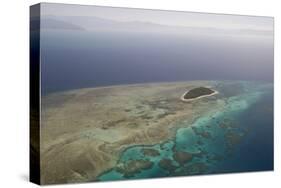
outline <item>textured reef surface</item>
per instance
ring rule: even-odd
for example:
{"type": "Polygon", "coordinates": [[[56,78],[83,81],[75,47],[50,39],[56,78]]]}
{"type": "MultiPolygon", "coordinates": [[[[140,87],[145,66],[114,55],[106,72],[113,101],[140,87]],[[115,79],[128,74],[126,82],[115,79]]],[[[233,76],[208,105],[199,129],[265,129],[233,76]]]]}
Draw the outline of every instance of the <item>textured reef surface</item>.
{"type": "Polygon", "coordinates": [[[192,81],[188,82],[156,83],[82,89],[52,94],[42,97],[41,138],[41,164],[42,182],[46,184],[73,182],[98,181],[178,176],[188,175],[218,173],[267,170],[273,170],[273,83],[265,83],[238,81],[192,81]],[[217,90],[216,94],[190,101],[182,101],[181,96],[186,92],[196,88],[209,88],[208,95],[217,90]]]}

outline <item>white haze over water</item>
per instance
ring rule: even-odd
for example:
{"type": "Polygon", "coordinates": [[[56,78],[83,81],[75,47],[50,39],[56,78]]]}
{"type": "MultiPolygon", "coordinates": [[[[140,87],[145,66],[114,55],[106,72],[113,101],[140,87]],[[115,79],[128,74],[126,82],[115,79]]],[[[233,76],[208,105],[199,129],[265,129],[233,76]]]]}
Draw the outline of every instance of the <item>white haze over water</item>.
{"type": "Polygon", "coordinates": [[[43,4],[43,9],[42,16],[51,15],[61,17],[65,16],[90,17],[97,17],[116,21],[127,22],[133,22],[137,21],[172,26],[199,27],[213,28],[224,29],[247,29],[258,30],[273,31],[273,17],[248,16],[232,15],[220,14],[200,13],[177,11],[150,10],[146,9],[119,8],[96,6],[73,5],[57,4],[47,4],[43,4]]]}

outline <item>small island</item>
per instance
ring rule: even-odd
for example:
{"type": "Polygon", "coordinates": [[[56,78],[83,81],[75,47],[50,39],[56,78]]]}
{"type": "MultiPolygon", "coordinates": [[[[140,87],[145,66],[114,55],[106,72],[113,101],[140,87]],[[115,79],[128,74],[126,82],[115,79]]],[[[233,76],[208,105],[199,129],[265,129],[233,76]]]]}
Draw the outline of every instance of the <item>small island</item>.
{"type": "Polygon", "coordinates": [[[218,93],[218,92],[209,88],[205,87],[199,87],[192,89],[186,92],[181,96],[181,100],[184,101],[190,101],[192,100],[201,98],[214,95],[218,93]]]}

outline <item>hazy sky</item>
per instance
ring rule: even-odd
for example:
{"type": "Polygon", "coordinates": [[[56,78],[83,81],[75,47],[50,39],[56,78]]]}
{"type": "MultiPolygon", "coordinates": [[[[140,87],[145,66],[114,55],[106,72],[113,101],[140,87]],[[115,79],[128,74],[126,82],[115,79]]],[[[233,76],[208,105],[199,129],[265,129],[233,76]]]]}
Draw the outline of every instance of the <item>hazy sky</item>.
{"type": "Polygon", "coordinates": [[[221,14],[199,13],[190,12],[174,11],[149,10],[145,9],[117,8],[97,6],[73,5],[62,4],[42,3],[41,14],[43,15],[66,16],[94,16],[102,18],[125,22],[132,21],[151,22],[159,24],[168,25],[186,26],[193,27],[208,27],[226,29],[243,29],[264,30],[273,31],[273,22],[274,22],[272,17],[250,16],[229,15],[221,14]]]}

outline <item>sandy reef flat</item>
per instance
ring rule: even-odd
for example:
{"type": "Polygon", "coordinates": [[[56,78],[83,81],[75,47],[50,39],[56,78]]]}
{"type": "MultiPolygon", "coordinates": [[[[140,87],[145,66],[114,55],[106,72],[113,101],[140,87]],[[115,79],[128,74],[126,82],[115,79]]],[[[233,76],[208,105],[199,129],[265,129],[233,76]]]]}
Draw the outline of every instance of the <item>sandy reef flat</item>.
{"type": "MultiPolygon", "coordinates": [[[[41,132],[41,165],[42,183],[47,184],[73,182],[95,181],[99,175],[111,169],[116,166],[122,152],[128,148],[137,145],[151,145],[161,143],[175,137],[175,134],[182,124],[179,122],[184,121],[192,122],[197,118],[205,114],[214,112],[224,107],[225,103],[219,94],[187,102],[183,102],[181,99],[182,94],[191,89],[202,86],[211,87],[216,83],[211,81],[193,81],[189,82],[157,83],[146,84],[111,86],[111,87],[90,88],[57,93],[52,94],[42,97],[41,132]]],[[[146,161],[140,161],[136,163],[141,168],[147,168],[151,165],[146,161]]],[[[161,165],[167,168],[172,168],[169,160],[163,160],[161,165]]],[[[150,150],[146,150],[146,155],[156,155],[158,154],[150,150]]],[[[123,171],[125,167],[119,169],[123,171]]]]}

